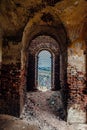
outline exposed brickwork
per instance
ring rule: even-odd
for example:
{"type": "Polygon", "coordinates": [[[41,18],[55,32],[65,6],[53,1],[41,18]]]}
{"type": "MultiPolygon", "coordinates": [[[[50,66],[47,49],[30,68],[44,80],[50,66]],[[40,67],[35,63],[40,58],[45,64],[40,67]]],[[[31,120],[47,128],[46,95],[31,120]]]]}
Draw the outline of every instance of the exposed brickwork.
{"type": "Polygon", "coordinates": [[[85,77],[84,73],[81,72],[76,69],[76,67],[69,65],[68,66],[68,77],[69,91],[69,95],[68,100],[69,102],[68,107],[72,106],[75,102],[75,104],[80,104],[81,106],[80,107],[82,108],[79,108],[85,110],[86,105],[85,107],[86,104],[85,101],[86,103],[85,99],[85,95],[83,94],[84,84],[85,78],[83,77],[85,77]]]}
{"type": "Polygon", "coordinates": [[[19,88],[20,92],[20,114],[22,111],[25,103],[26,93],[26,86],[25,88],[26,82],[26,73],[25,69],[22,69],[20,75],[20,83],[21,81],[20,86],[20,90],[19,88]]]}
{"type": "Polygon", "coordinates": [[[15,66],[14,64],[4,65],[3,63],[1,72],[2,76],[1,80],[0,95],[0,106],[3,106],[1,107],[0,108],[0,113],[4,113],[18,116],[19,112],[19,104],[20,106],[19,101],[20,96],[19,95],[20,79],[20,64],[16,64],[15,66]]]}
{"type": "Polygon", "coordinates": [[[29,47],[29,52],[32,54],[37,54],[40,50],[45,49],[47,49],[57,55],[58,55],[60,51],[59,46],[56,40],[54,39],[50,36],[43,35],[41,36],[36,37],[38,38],[33,39],[29,47]]]}
{"type": "Polygon", "coordinates": [[[75,122],[81,123],[85,123],[86,121],[87,103],[87,96],[84,90],[86,89],[86,54],[85,56],[84,52],[86,48],[86,46],[84,40],[78,39],[74,41],[73,42],[69,47],[68,50],[68,60],[67,75],[67,79],[69,91],[68,100],[68,121],[70,122],[77,123],[75,122]]]}
{"type": "MultiPolygon", "coordinates": [[[[64,50],[64,52],[62,52],[62,55],[60,59],[60,46],[58,42],[52,37],[50,36],[42,35],[40,36],[39,36],[34,39],[30,42],[30,45],[28,40],[28,42],[27,42],[29,46],[28,47],[26,43],[25,46],[25,50],[23,47],[22,54],[22,62],[21,79],[21,103],[20,101],[21,108],[21,112],[23,109],[24,103],[26,100],[26,87],[28,92],[29,91],[37,89],[36,81],[35,77],[35,75],[36,77],[35,72],[37,68],[37,56],[40,51],[44,49],[45,50],[49,50],[53,55],[53,65],[55,70],[53,72],[53,76],[54,74],[53,79],[54,77],[53,81],[52,90],[60,90],[60,92],[62,88],[62,94],[61,94],[64,105],[65,110],[65,112],[67,108],[66,104],[67,106],[66,100],[66,96],[64,89],[65,91],[64,87],[66,84],[65,79],[66,81],[66,53],[67,53],[66,51],[67,49],[64,50]],[[61,87],[60,84],[60,80],[61,82],[61,87]]],[[[64,46],[65,47],[61,49],[63,49],[66,47],[64,46]]]]}

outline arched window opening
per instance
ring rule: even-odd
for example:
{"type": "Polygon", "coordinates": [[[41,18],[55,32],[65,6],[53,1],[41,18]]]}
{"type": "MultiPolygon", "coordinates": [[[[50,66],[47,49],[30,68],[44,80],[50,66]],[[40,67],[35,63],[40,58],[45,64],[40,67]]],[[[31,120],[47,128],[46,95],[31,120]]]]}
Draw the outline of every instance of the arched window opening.
{"type": "Polygon", "coordinates": [[[38,62],[38,68],[37,66],[38,70],[37,73],[38,77],[37,75],[38,79],[37,78],[38,81],[38,87],[37,88],[42,91],[46,91],[51,89],[52,85],[52,69],[53,71],[52,65],[53,67],[52,62],[52,54],[47,50],[44,50],[40,51],[37,57],[38,61],[37,64],[38,62]]]}

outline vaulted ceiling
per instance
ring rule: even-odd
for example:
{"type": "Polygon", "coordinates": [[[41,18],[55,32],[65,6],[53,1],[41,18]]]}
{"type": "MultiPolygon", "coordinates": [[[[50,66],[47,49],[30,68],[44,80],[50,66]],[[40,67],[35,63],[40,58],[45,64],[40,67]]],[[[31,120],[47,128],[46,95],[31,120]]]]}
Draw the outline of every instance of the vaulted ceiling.
{"type": "Polygon", "coordinates": [[[41,11],[46,9],[47,8],[51,10],[52,9],[59,17],[66,28],[68,33],[69,33],[70,37],[72,37],[71,40],[77,36],[78,38],[78,35],[82,35],[81,33],[84,31],[81,31],[86,29],[84,28],[87,27],[87,0],[35,0],[37,1],[33,0],[0,0],[0,31],[3,36],[8,37],[12,37],[21,38],[22,36],[23,31],[27,23],[37,15],[38,15],[42,12],[41,11]],[[74,32],[76,32],[75,35],[74,37],[74,32]],[[85,27],[84,26],[85,24],[85,27]]]}

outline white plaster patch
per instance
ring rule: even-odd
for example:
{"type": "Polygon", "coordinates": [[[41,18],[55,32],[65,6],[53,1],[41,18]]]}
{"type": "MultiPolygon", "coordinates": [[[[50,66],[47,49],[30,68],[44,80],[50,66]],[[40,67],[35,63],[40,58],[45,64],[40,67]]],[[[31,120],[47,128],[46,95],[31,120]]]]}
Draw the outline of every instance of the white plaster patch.
{"type": "Polygon", "coordinates": [[[73,129],[76,130],[87,130],[87,124],[73,124],[73,129]]]}
{"type": "Polygon", "coordinates": [[[85,61],[86,63],[86,58],[84,54],[83,54],[80,56],[76,55],[72,54],[74,55],[69,55],[68,58],[68,63],[71,65],[76,67],[78,71],[85,72],[86,68],[85,70],[85,63],[86,65],[85,61]]]}
{"type": "Polygon", "coordinates": [[[76,104],[71,107],[70,108],[68,111],[68,115],[67,120],[69,123],[81,123],[81,124],[86,122],[86,113],[79,108],[81,107],[77,104],[76,104]]]}

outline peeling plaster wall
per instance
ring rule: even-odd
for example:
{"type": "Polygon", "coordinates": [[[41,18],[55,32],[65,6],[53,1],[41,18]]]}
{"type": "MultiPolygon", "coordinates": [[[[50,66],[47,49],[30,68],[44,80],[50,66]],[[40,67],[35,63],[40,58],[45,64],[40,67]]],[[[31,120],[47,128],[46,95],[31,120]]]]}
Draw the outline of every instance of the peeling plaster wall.
{"type": "Polygon", "coordinates": [[[77,40],[71,44],[68,49],[68,63],[67,74],[69,89],[68,106],[68,122],[74,123],[78,122],[76,123],[85,123],[86,121],[86,110],[87,100],[87,96],[83,94],[83,91],[86,86],[85,82],[86,80],[86,57],[84,53],[86,47],[85,46],[85,42],[82,40],[77,40]]]}
{"type": "Polygon", "coordinates": [[[20,56],[21,48],[21,43],[13,42],[10,41],[6,42],[5,40],[5,44],[4,42],[2,49],[3,55],[2,59],[3,59],[1,71],[2,73],[1,83],[0,92],[0,106],[3,106],[1,107],[0,108],[0,113],[10,114],[16,116],[18,116],[20,111],[20,95],[19,91],[20,83],[20,70],[21,54],[20,56]]]}

